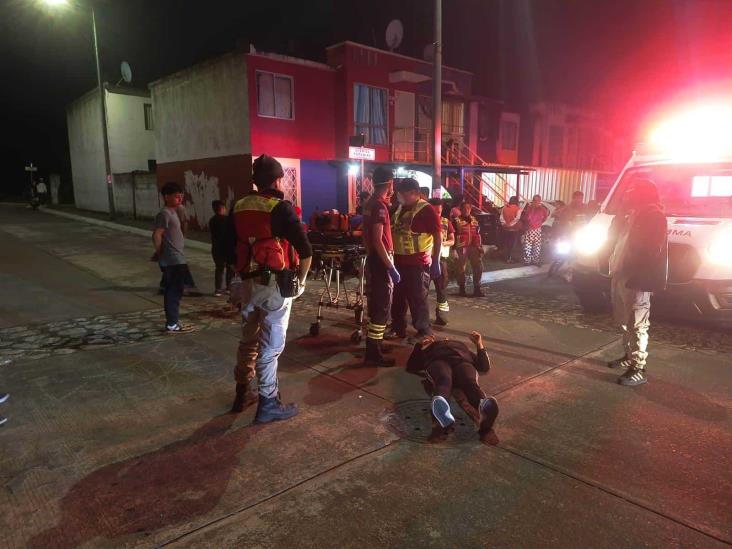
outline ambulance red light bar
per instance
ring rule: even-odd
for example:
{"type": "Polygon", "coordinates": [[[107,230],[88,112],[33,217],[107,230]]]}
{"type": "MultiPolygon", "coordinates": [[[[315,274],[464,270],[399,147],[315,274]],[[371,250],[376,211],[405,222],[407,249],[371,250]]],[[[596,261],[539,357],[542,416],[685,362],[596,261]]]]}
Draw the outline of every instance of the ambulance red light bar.
{"type": "Polygon", "coordinates": [[[714,161],[732,157],[732,99],[721,103],[699,104],[665,119],[656,126],[649,134],[648,144],[653,152],[676,159],[686,161],[714,161]]]}

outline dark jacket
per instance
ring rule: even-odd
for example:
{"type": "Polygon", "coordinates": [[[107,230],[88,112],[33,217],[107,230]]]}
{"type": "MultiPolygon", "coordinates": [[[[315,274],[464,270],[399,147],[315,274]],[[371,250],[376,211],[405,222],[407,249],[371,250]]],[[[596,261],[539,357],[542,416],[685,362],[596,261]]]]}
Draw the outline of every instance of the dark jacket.
{"type": "Polygon", "coordinates": [[[644,208],[635,216],[616,215],[611,225],[609,233],[614,246],[627,231],[628,236],[621,271],[628,279],[627,288],[642,291],[662,291],[666,289],[668,280],[668,243],[667,239],[668,229],[666,216],[659,204],[653,204],[644,208]]]}
{"type": "Polygon", "coordinates": [[[467,362],[473,364],[477,371],[484,373],[489,371],[491,366],[489,357],[487,352],[484,348],[477,353],[471,352],[465,343],[459,341],[447,340],[438,340],[423,351],[419,342],[415,346],[408,360],[406,368],[407,372],[416,374],[426,369],[431,362],[438,361],[445,361],[452,364],[467,362]]]}

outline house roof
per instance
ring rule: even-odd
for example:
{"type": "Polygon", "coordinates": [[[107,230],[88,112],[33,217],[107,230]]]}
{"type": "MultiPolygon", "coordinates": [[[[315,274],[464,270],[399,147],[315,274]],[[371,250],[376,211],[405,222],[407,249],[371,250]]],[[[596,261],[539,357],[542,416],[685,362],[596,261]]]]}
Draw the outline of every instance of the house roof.
{"type": "MultiPolygon", "coordinates": [[[[432,67],[433,63],[425,60],[400,54],[370,46],[365,45],[351,41],[345,41],[326,47],[326,50],[334,49],[346,45],[354,46],[359,48],[377,52],[388,55],[418,62],[432,67]]],[[[465,74],[471,75],[475,74],[466,70],[453,67],[443,64],[443,69],[459,72],[465,74]]]]}

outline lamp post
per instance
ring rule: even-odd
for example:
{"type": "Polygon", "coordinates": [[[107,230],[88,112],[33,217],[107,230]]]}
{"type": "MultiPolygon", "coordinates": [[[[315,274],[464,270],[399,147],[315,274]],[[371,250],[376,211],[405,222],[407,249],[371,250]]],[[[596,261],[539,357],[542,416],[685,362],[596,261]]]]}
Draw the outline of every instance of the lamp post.
{"type": "MultiPolygon", "coordinates": [[[[114,203],[113,184],[107,126],[106,93],[106,86],[102,83],[99,54],[95,12],[92,4],[90,6],[95,60],[97,81],[97,85],[100,99],[103,147],[105,164],[105,180],[108,196],[108,202],[110,219],[114,220],[116,212],[114,203]]],[[[68,6],[70,0],[42,0],[45,4],[51,7],[68,6]]]]}
{"type": "Polygon", "coordinates": [[[435,0],[434,15],[434,52],[433,67],[434,71],[433,78],[433,143],[434,147],[433,152],[433,176],[432,183],[433,197],[435,194],[434,190],[441,190],[441,158],[442,124],[441,120],[442,102],[441,98],[442,84],[442,0],[435,0]]]}

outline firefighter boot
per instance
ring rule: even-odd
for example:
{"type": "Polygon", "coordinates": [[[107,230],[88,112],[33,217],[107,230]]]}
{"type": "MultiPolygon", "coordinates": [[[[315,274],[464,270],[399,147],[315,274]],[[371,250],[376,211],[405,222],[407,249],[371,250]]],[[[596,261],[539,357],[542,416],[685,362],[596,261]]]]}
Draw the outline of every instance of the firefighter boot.
{"type": "Polygon", "coordinates": [[[447,315],[447,311],[449,311],[449,307],[447,302],[442,303],[438,303],[435,312],[436,316],[435,325],[442,326],[446,326],[448,323],[447,315]]]}
{"type": "Polygon", "coordinates": [[[464,284],[459,286],[459,291],[458,295],[461,297],[467,297],[467,295],[464,284]]]}
{"type": "Polygon", "coordinates": [[[369,366],[384,367],[391,367],[395,366],[395,360],[384,356],[381,346],[382,342],[379,340],[368,338],[366,340],[366,351],[364,360],[364,364],[369,366]]]}

